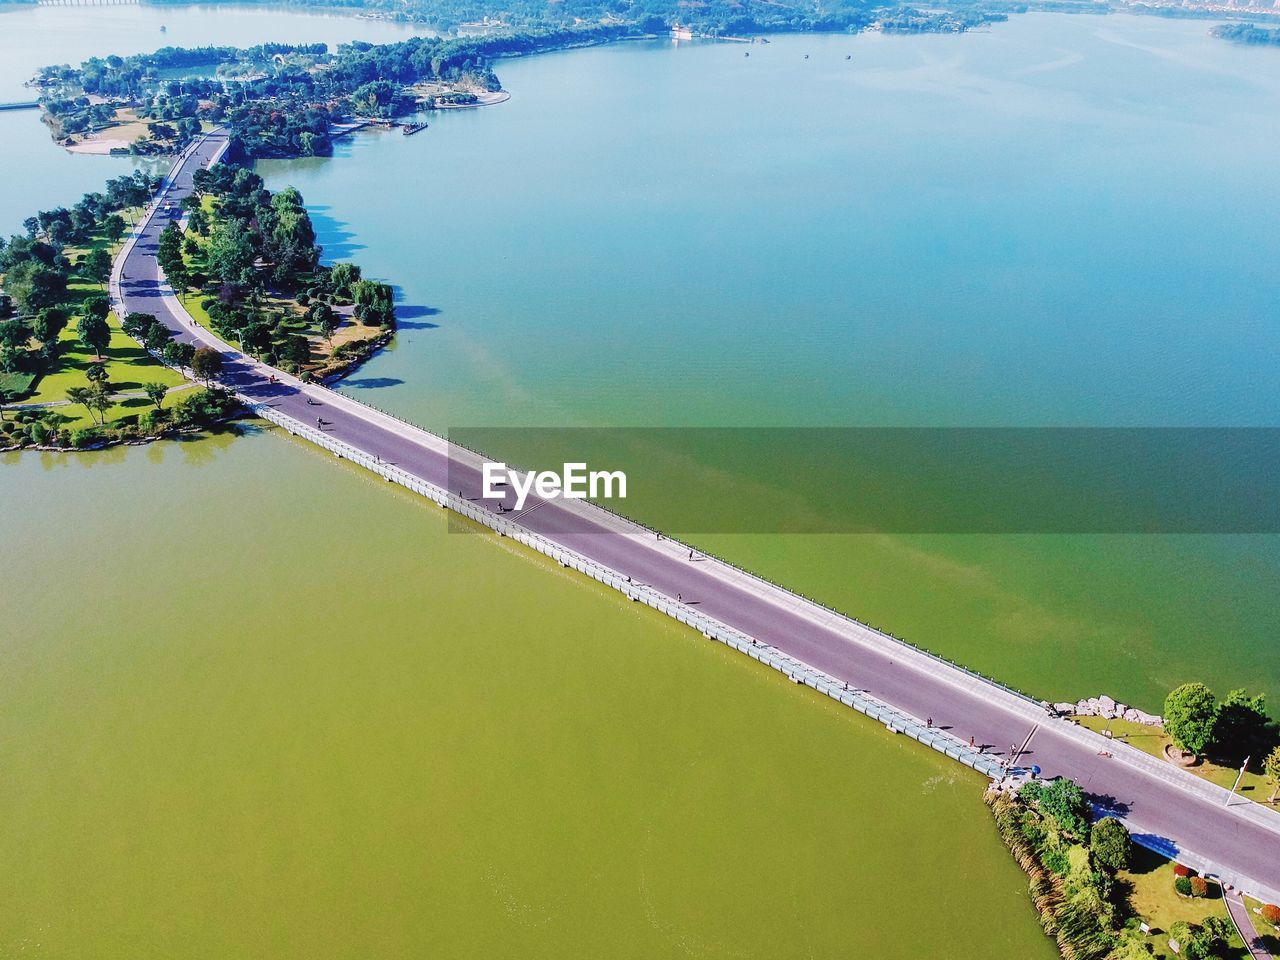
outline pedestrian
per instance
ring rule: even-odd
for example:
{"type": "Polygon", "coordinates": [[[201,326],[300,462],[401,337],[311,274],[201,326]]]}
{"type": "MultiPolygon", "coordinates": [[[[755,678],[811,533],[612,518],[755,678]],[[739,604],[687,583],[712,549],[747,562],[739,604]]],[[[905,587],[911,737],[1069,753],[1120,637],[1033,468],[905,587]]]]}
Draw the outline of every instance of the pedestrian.
{"type": "Polygon", "coordinates": [[[689,552],[689,560],[693,560],[693,552],[691,549],[689,552]]]}
{"type": "Polygon", "coordinates": [[[971,735],[969,742],[970,749],[973,749],[975,746],[975,737],[971,735]]]}
{"type": "Polygon", "coordinates": [[[932,717],[928,717],[926,722],[927,724],[927,728],[931,729],[933,726],[933,721],[932,717]]]}
{"type": "Polygon", "coordinates": [[[682,594],[678,593],[677,598],[678,598],[678,602],[682,602],[682,594]]]}

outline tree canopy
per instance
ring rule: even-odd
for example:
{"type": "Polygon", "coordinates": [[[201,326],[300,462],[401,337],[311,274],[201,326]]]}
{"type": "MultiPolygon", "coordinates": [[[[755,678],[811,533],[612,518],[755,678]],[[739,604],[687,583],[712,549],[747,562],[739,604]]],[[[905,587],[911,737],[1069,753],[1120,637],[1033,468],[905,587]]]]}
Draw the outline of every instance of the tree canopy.
{"type": "Polygon", "coordinates": [[[1164,706],[1164,729],[1177,746],[1195,755],[1203,755],[1213,739],[1214,726],[1217,715],[1217,701],[1211,690],[1204,683],[1192,682],[1177,687],[1167,696],[1164,706]]]}

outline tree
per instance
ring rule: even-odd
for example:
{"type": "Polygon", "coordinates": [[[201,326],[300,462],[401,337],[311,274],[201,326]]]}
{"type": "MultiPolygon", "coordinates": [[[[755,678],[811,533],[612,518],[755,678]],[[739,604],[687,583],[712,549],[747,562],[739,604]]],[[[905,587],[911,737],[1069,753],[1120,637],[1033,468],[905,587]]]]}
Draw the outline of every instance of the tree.
{"type": "Polygon", "coordinates": [[[33,313],[44,307],[55,306],[65,298],[68,278],[65,271],[56,266],[33,260],[24,260],[9,267],[5,275],[5,290],[25,313],[33,313]]]}
{"type": "Polygon", "coordinates": [[[1266,755],[1277,742],[1276,725],[1266,712],[1264,695],[1249,697],[1242,688],[1230,692],[1218,707],[1213,729],[1212,747],[1215,758],[1237,766],[1247,757],[1260,757],[1266,755]]]}
{"type": "Polygon", "coordinates": [[[352,297],[355,304],[355,315],[365,324],[378,326],[388,329],[394,328],[395,323],[394,304],[394,292],[390,285],[367,280],[359,280],[352,285],[352,297]]]}
{"type": "Polygon", "coordinates": [[[104,248],[99,247],[93,249],[86,255],[84,263],[84,273],[91,279],[101,284],[105,284],[110,275],[112,264],[112,259],[110,255],[104,248]]]}
{"type": "Polygon", "coordinates": [[[313,313],[321,333],[327,341],[331,342],[333,334],[338,328],[340,320],[333,308],[327,303],[321,301],[314,306],[313,313]]]}
{"type": "Polygon", "coordinates": [[[212,379],[220,374],[223,368],[223,362],[221,354],[215,349],[207,347],[201,347],[196,349],[190,365],[193,375],[204,380],[207,386],[211,385],[212,379]]]}
{"type": "Polygon", "coordinates": [[[108,378],[108,374],[104,364],[95,362],[89,365],[85,371],[86,378],[91,385],[106,384],[108,378]]]}
{"type": "Polygon", "coordinates": [[[66,392],[67,399],[74,403],[84,406],[90,416],[92,421],[96,422],[94,414],[95,408],[93,402],[93,392],[87,387],[69,387],[66,392]]]}
{"type": "Polygon", "coordinates": [[[1195,682],[1184,684],[1171,691],[1164,704],[1164,729],[1178,747],[1196,755],[1201,755],[1212,741],[1217,712],[1216,698],[1210,689],[1202,683],[1195,682]]]}
{"type": "Polygon", "coordinates": [[[157,262],[167,278],[176,269],[180,270],[184,265],[182,250],[182,233],[175,221],[170,221],[162,232],[158,241],[157,252],[157,262]]]}
{"type": "Polygon", "coordinates": [[[147,382],[142,385],[142,388],[148,397],[156,406],[157,410],[161,409],[163,400],[167,393],[168,387],[162,383],[154,382],[147,382]]]}
{"type": "Polygon", "coordinates": [[[145,340],[145,345],[148,350],[155,352],[162,351],[172,338],[172,334],[166,326],[157,320],[151,324],[146,333],[145,340]]]}
{"type": "Polygon", "coordinates": [[[253,269],[255,254],[246,229],[239,223],[216,223],[212,229],[206,255],[206,263],[210,276],[224,283],[245,287],[252,286],[255,279],[253,269]]]}
{"type": "Polygon", "coordinates": [[[109,389],[105,383],[97,382],[90,389],[89,403],[92,409],[99,413],[99,424],[105,424],[105,413],[113,405],[109,389]]]}
{"type": "Polygon", "coordinates": [[[97,311],[89,310],[79,318],[77,325],[77,334],[80,341],[84,346],[94,351],[95,358],[100,360],[110,341],[110,329],[104,315],[99,315],[97,311]]]}
{"type": "Polygon", "coordinates": [[[339,262],[332,266],[330,274],[330,282],[335,293],[341,296],[350,296],[350,288],[361,279],[361,272],[359,266],[346,262],[339,262]]]}
{"type": "Polygon", "coordinates": [[[1280,746],[1277,746],[1267,755],[1263,763],[1263,770],[1268,779],[1272,782],[1273,787],[1269,802],[1275,803],[1277,795],[1280,790],[1280,746]]]}
{"type": "Polygon", "coordinates": [[[24,350],[32,336],[32,329],[23,319],[11,319],[0,323],[0,345],[14,351],[24,350]]]}
{"type": "Polygon", "coordinates": [[[150,327],[158,321],[154,314],[135,312],[128,313],[122,323],[122,328],[126,334],[138,341],[144,340],[150,327]]]}
{"type": "Polygon", "coordinates": [[[116,242],[122,238],[126,229],[126,224],[124,219],[117,213],[112,213],[105,218],[102,225],[104,237],[110,242],[116,242]]]}
{"type": "Polygon", "coordinates": [[[176,294],[184,294],[191,285],[191,277],[184,263],[179,263],[171,266],[169,270],[165,270],[165,278],[176,294]]]}
{"type": "Polygon", "coordinates": [[[32,324],[32,334],[42,343],[42,351],[47,357],[51,355],[62,332],[66,328],[69,318],[63,309],[56,307],[46,307],[39,311],[32,324]]]}
{"type": "Polygon", "coordinates": [[[1052,817],[1061,829],[1078,837],[1083,837],[1088,828],[1087,805],[1081,788],[1073,781],[1064,777],[1060,777],[1046,784],[1033,781],[1024,786],[1018,793],[1021,798],[1035,805],[1042,814],[1052,817]]]}
{"type": "Polygon", "coordinates": [[[1090,849],[1095,863],[1113,871],[1121,870],[1128,865],[1131,849],[1130,836],[1125,826],[1118,820],[1112,817],[1105,817],[1093,825],[1090,835],[1090,849]]]}

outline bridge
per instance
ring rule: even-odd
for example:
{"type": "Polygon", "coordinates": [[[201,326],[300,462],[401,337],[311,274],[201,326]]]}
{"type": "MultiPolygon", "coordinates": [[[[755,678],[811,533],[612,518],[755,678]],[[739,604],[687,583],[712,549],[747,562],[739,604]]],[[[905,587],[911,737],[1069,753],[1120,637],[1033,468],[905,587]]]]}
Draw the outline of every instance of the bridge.
{"type": "Polygon", "coordinates": [[[883,724],[891,732],[909,736],[994,780],[1023,776],[1033,764],[1047,777],[1066,776],[1081,784],[1097,811],[1125,820],[1135,840],[1264,900],[1280,902],[1280,815],[1124,744],[1115,743],[1055,715],[1049,706],[750,574],[583,501],[537,501],[516,512],[512,494],[485,498],[481,479],[482,459],[434,434],[318,384],[308,384],[269,367],[220,340],[191,317],[167,286],[155,260],[159,234],[169,220],[163,205],[190,195],[194,170],[219,161],[227,146],[225,132],[213,131],[184,151],[115,261],[109,288],[116,311],[153,313],[179,340],[220,350],[224,363],[222,383],[256,414],[309,441],[626,595],[883,724]]]}
{"type": "Polygon", "coordinates": [[[38,99],[29,101],[24,101],[4,102],[0,103],[0,111],[11,110],[36,109],[40,106],[38,99]]]}

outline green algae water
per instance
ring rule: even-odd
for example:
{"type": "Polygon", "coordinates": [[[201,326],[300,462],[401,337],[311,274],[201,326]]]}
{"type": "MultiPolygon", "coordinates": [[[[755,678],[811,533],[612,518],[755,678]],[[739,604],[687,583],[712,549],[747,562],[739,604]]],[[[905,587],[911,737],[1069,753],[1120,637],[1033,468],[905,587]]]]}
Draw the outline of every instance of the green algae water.
{"type": "Polygon", "coordinates": [[[0,470],[0,538],[10,555],[0,613],[8,628],[0,648],[0,862],[0,956],[113,957],[834,957],[856,952],[881,957],[1054,957],[1025,901],[1025,879],[998,843],[980,800],[981,778],[578,576],[488,535],[451,535],[439,509],[277,433],[78,455],[7,455],[0,470]]]}

